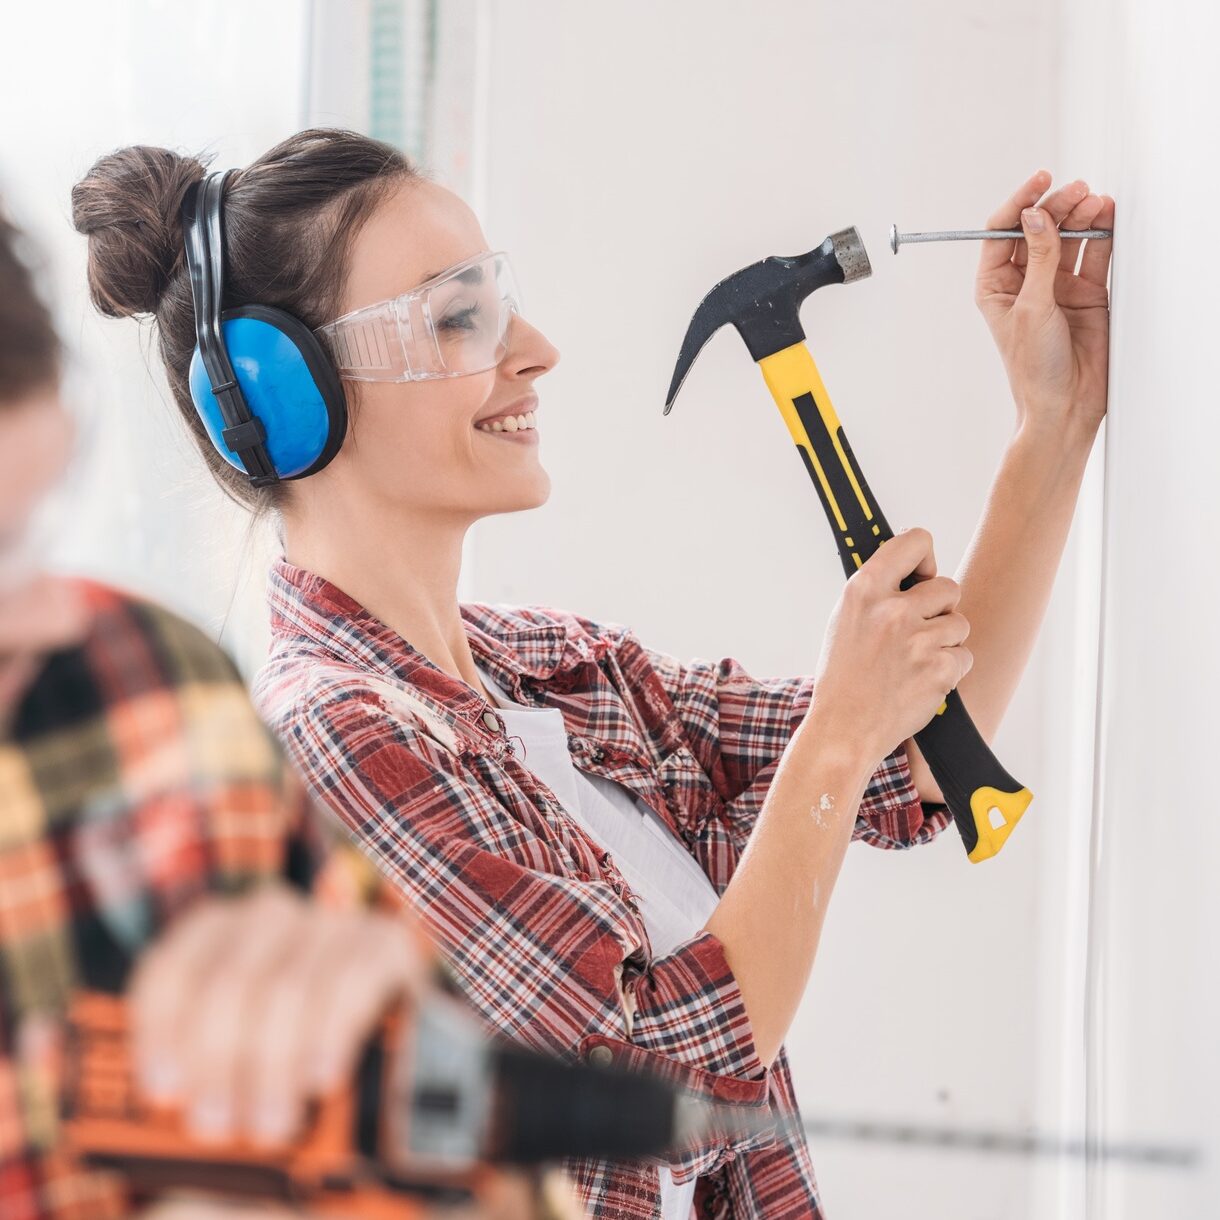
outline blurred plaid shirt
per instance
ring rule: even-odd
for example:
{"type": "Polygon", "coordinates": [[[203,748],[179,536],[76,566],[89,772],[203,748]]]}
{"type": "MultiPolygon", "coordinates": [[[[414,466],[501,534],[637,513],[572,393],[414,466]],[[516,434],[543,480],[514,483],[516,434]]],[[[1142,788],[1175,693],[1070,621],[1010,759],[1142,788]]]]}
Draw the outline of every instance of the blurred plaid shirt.
{"type": "MultiPolygon", "coordinates": [[[[571,1058],[593,1056],[661,1071],[706,1098],[797,1113],[786,1052],[767,1071],[757,1055],[740,991],[717,939],[706,931],[663,957],[653,957],[637,902],[610,858],[522,763],[495,710],[478,691],[444,672],[332,583],[280,559],[271,572],[272,653],[254,681],[255,701],[318,796],[331,806],[422,917],[469,1001],[493,1027],[524,1044],[571,1058]]],[[[809,705],[812,676],[754,679],[735,659],[680,661],[644,646],[629,628],[542,606],[462,603],[460,609],[472,653],[516,701],[561,709],[577,766],[625,785],[663,817],[722,894],[750,836],[784,749],[809,705]]],[[[699,1175],[695,1208],[700,1217],[822,1217],[806,1142],[772,1136],[737,1142],[713,1137],[673,1163],[676,1181],[699,1175]]],[[[932,840],[951,820],[945,805],[921,805],[902,747],[881,763],[868,784],[852,837],[896,850],[932,840]]],[[[660,1209],[656,1171],[643,1165],[584,1158],[566,1164],[592,1217],[652,1219],[660,1209]]]]}
{"type": "Polygon", "coordinates": [[[121,985],[133,956],[174,914],[204,892],[236,890],[255,880],[279,876],[308,884],[325,847],[305,816],[305,794],[251,705],[233,664],[202,633],[164,610],[82,581],[92,617],[87,635],[77,646],[50,655],[34,684],[21,696],[0,742],[0,1215],[6,1220],[103,1220],[131,1213],[120,1179],[80,1167],[57,1143],[60,1025],[72,990],[80,984],[112,990],[121,985]]]}

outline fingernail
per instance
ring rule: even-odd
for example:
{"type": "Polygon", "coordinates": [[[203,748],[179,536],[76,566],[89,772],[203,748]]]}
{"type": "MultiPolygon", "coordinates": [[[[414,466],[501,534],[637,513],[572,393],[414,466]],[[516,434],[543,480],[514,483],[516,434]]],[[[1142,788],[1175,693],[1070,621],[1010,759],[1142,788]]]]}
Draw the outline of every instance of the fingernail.
{"type": "Polygon", "coordinates": [[[1024,209],[1022,215],[1027,228],[1033,232],[1041,232],[1044,228],[1044,218],[1043,213],[1038,209],[1034,208],[1024,209]]]}
{"type": "Polygon", "coordinates": [[[281,1100],[261,1103],[255,1110],[252,1123],[254,1136],[265,1142],[274,1143],[287,1141],[293,1133],[294,1117],[291,1107],[281,1100]]]}
{"type": "Polygon", "coordinates": [[[172,1100],[179,1092],[181,1085],[180,1075],[175,1065],[170,1060],[155,1056],[141,1063],[141,1087],[153,1099],[159,1101],[172,1100]]]}
{"type": "Polygon", "coordinates": [[[314,1060],[312,1066],[312,1078],[314,1087],[321,1091],[328,1091],[336,1087],[340,1082],[342,1075],[342,1062],[340,1057],[332,1052],[322,1051],[314,1060]]]}
{"type": "Polygon", "coordinates": [[[231,1108],[227,1100],[218,1096],[202,1098],[191,1107],[188,1123],[196,1135],[204,1139],[219,1140],[228,1136],[231,1129],[231,1108]]]}

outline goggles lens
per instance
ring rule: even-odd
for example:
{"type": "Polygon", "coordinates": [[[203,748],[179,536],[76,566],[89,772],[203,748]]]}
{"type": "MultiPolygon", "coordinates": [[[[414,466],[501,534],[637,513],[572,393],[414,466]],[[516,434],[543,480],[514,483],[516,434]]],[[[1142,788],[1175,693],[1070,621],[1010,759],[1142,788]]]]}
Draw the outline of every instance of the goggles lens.
{"type": "Polygon", "coordinates": [[[512,315],[520,312],[520,294],[506,253],[493,251],[470,258],[401,296],[356,310],[320,328],[316,333],[328,342],[340,376],[348,380],[403,381],[467,375],[496,367],[507,351],[507,336],[512,315]]]}

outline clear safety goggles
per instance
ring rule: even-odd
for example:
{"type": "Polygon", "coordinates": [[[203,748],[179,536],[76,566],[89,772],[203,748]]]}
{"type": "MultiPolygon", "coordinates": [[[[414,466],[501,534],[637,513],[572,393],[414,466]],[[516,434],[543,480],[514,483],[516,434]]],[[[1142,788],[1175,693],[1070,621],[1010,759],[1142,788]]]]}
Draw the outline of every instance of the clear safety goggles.
{"type": "Polygon", "coordinates": [[[402,295],[355,310],[319,328],[316,333],[327,340],[340,376],[349,380],[397,382],[466,375],[494,368],[505,355],[511,315],[521,312],[520,293],[506,253],[489,251],[461,262],[402,295]]]}

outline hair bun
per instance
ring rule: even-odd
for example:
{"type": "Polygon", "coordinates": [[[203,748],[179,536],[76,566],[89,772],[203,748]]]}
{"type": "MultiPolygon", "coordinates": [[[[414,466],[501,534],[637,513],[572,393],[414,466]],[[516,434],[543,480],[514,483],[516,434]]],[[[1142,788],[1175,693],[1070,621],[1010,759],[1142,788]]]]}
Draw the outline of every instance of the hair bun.
{"type": "Polygon", "coordinates": [[[157,147],[135,145],[101,156],[71,191],[72,218],[75,229],[89,238],[88,279],[93,303],[100,312],[113,318],[155,313],[176,270],[185,262],[180,211],[187,189],[205,175],[206,167],[199,159],[157,147]]]}

